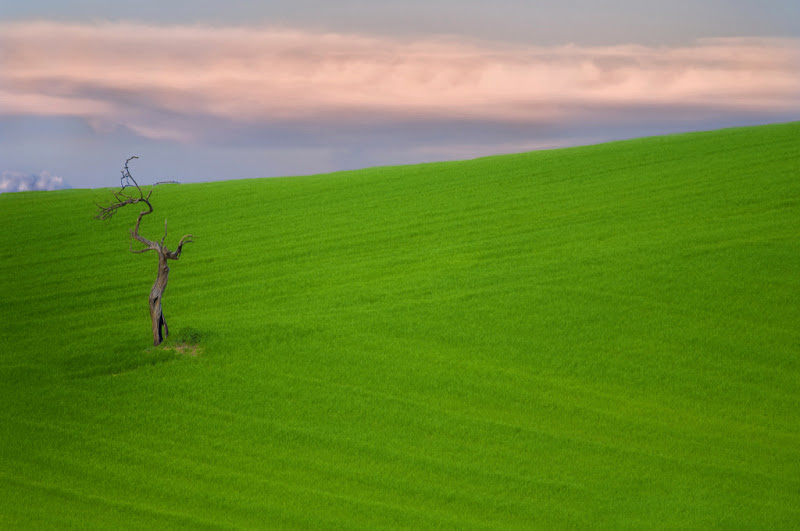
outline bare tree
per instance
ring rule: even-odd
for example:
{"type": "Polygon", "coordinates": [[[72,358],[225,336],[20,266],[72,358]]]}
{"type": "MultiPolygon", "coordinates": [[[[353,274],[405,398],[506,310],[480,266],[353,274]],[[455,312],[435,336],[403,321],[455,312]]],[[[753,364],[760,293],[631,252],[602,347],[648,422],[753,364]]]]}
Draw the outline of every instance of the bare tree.
{"type": "Polygon", "coordinates": [[[162,299],[168,280],[169,271],[168,260],[178,260],[182,252],[184,243],[192,243],[192,234],[185,235],[180,241],[175,251],[169,250],[164,244],[167,233],[167,222],[165,218],[165,232],[159,243],[140,236],[139,231],[140,224],[143,217],[153,212],[153,208],[150,198],[156,185],[165,183],[157,183],[146,192],[136,181],[131,174],[128,167],[129,162],[139,157],[133,156],[126,160],[122,174],[119,190],[113,191],[113,199],[103,205],[97,203],[98,211],[94,219],[107,220],[114,216],[119,209],[128,205],[141,203],[147,208],[139,213],[134,228],[130,230],[130,251],[137,254],[149,251],[157,251],[159,258],[157,277],[149,296],[149,303],[154,345],[159,345],[169,334],[167,324],[163,315],[162,306],[162,299]],[[134,249],[132,243],[134,239],[145,246],[140,249],[134,249]]]}

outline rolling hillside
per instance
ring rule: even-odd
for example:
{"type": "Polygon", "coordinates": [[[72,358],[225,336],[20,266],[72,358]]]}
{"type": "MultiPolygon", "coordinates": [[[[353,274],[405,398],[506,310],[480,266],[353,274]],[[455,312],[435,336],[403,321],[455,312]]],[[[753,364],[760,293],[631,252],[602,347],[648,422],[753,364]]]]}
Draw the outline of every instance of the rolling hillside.
{"type": "MultiPolygon", "coordinates": [[[[172,247],[185,232],[195,237],[172,267],[163,307],[172,335],[164,347],[152,348],[147,299],[158,262],[153,254],[131,255],[126,234],[137,216],[135,206],[105,224],[91,219],[104,189],[0,194],[0,527],[465,527],[796,527],[800,516],[800,121],[445,163],[371,169],[316,176],[160,186],[153,194],[155,213],[143,220],[141,233],[158,240],[168,217],[172,247]]],[[[140,183],[161,179],[137,174],[140,183]]],[[[111,186],[119,169],[109,168],[111,186]]]]}

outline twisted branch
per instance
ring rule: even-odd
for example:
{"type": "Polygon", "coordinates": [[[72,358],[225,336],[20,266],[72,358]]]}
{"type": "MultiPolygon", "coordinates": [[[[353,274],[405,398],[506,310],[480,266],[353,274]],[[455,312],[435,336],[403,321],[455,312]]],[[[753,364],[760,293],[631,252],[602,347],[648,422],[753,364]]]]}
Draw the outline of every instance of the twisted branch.
{"type": "Polygon", "coordinates": [[[105,221],[111,219],[121,208],[131,204],[144,203],[148,209],[140,211],[133,229],[129,231],[130,235],[129,248],[131,252],[139,254],[152,250],[158,251],[171,259],[176,259],[181,255],[183,244],[192,242],[191,235],[183,236],[175,252],[171,251],[164,246],[164,242],[167,236],[167,220],[165,219],[164,235],[158,244],[140,235],[139,230],[141,221],[144,216],[152,213],[154,209],[150,200],[155,186],[159,184],[176,183],[176,181],[163,181],[158,183],[145,192],[132,175],[129,168],[129,162],[139,157],[133,156],[125,161],[124,168],[121,172],[120,186],[119,190],[112,191],[113,199],[104,205],[96,203],[98,211],[94,218],[105,221]],[[132,243],[134,239],[145,246],[141,249],[134,249],[132,243]]]}
{"type": "Polygon", "coordinates": [[[153,210],[149,200],[153,191],[152,187],[146,195],[131,174],[128,166],[130,161],[139,158],[134,156],[126,160],[120,181],[120,189],[112,192],[113,198],[106,205],[96,204],[98,211],[94,218],[101,220],[108,220],[112,218],[119,209],[127,205],[143,202],[149,207],[149,214],[153,210]],[[128,192],[129,188],[134,188],[135,192],[128,192]]]}
{"type": "Polygon", "coordinates": [[[180,241],[175,251],[170,251],[165,248],[167,258],[171,259],[176,260],[178,259],[182,252],[183,245],[186,243],[193,243],[192,236],[191,234],[186,234],[180,241]]]}

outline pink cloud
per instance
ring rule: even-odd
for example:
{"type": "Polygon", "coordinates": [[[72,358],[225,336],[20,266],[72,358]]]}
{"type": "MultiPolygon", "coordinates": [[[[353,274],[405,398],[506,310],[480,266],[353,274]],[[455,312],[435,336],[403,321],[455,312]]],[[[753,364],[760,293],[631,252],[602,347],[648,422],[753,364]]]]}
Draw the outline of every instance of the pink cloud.
{"type": "Polygon", "coordinates": [[[191,141],[197,133],[197,119],[245,124],[322,120],[391,120],[397,118],[489,120],[511,122],[579,120],[586,108],[638,106],[690,106],[792,112],[800,110],[800,39],[705,39],[684,47],[647,47],[635,45],[595,47],[575,46],[534,47],[453,39],[403,40],[272,28],[189,26],[154,26],[130,23],[69,24],[50,22],[0,23],[0,115],[78,116],[99,127],[124,126],[145,137],[191,141]]]}

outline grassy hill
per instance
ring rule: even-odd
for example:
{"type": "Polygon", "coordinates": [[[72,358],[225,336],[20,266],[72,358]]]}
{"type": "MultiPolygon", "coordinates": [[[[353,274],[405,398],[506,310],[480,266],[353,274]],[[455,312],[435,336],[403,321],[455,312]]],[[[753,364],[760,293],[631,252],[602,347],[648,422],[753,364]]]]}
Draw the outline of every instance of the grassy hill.
{"type": "Polygon", "coordinates": [[[126,233],[136,219],[135,207],[104,224],[90,219],[105,190],[0,194],[0,527],[354,527],[709,527],[795,527],[800,521],[800,134],[799,122],[628,141],[467,161],[372,169],[317,176],[160,186],[153,195],[156,212],[143,220],[141,234],[158,240],[168,217],[172,247],[185,232],[196,236],[172,268],[163,306],[172,335],[164,347],[152,348],[146,296],[155,278],[156,255],[130,255],[126,233]]]}

